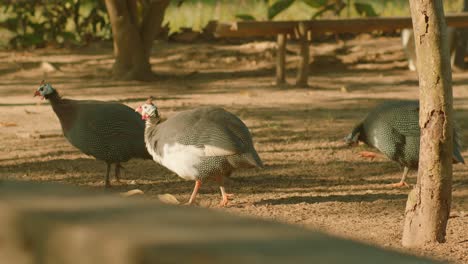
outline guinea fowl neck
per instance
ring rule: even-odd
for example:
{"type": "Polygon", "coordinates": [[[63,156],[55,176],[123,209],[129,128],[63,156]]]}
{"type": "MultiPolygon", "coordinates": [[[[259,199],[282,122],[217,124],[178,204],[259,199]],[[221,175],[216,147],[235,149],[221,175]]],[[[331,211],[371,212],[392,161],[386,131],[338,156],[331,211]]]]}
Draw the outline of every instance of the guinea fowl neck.
{"type": "Polygon", "coordinates": [[[75,120],[76,114],[76,107],[72,100],[62,99],[58,93],[59,92],[55,91],[48,95],[44,96],[44,98],[48,99],[61,124],[64,134],[66,134],[73,126],[75,120]]]}
{"type": "Polygon", "coordinates": [[[54,90],[51,94],[47,95],[44,96],[45,99],[49,100],[52,105],[57,104],[62,100],[61,96],[59,95],[57,91],[54,90]]]}
{"type": "Polygon", "coordinates": [[[146,126],[149,127],[154,127],[161,123],[161,118],[159,117],[149,117],[146,121],[146,126]]]}

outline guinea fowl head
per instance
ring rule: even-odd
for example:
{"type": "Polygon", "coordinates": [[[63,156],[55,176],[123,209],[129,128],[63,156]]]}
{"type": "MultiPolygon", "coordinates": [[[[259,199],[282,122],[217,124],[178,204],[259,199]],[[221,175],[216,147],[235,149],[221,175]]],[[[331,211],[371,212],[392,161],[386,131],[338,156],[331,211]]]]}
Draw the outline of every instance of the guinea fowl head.
{"type": "Polygon", "coordinates": [[[142,119],[145,120],[153,119],[157,119],[159,123],[160,118],[159,113],[157,107],[153,104],[152,99],[153,101],[153,97],[149,97],[145,103],[137,108],[136,111],[142,115],[142,119]]]}
{"type": "Polygon", "coordinates": [[[363,139],[363,124],[361,123],[354,128],[351,133],[347,135],[344,139],[346,144],[349,146],[353,146],[358,144],[360,140],[361,141],[365,141],[363,139]]]}
{"type": "Polygon", "coordinates": [[[42,81],[39,88],[35,91],[34,96],[41,96],[42,99],[48,99],[52,94],[56,93],[55,89],[48,83],[46,83],[43,81],[42,81]]]}

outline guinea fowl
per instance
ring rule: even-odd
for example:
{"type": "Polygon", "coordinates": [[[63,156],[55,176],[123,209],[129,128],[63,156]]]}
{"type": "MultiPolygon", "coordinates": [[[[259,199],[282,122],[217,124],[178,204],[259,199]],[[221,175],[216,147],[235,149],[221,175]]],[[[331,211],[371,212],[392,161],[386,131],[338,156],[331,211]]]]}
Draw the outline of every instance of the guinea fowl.
{"type": "MultiPolygon", "coordinates": [[[[390,159],[399,163],[404,169],[401,181],[391,185],[394,187],[408,186],[405,180],[410,169],[417,169],[419,160],[420,129],[419,126],[419,101],[389,101],[378,106],[372,111],[367,116],[363,121],[359,123],[345,139],[349,145],[361,141],[371,146],[376,148],[390,159]]],[[[460,140],[458,139],[456,130],[454,128],[454,140],[453,157],[454,163],[465,163],[461,153],[461,147],[460,140]]]]}
{"type": "Polygon", "coordinates": [[[131,108],[120,103],[89,100],[77,100],[63,99],[51,85],[43,82],[33,96],[40,96],[50,101],[52,107],[60,122],[64,135],[70,143],[84,153],[94,157],[107,163],[107,170],[105,178],[105,186],[110,188],[109,172],[110,174],[111,164],[115,164],[115,176],[116,180],[120,181],[120,175],[121,163],[134,158],[152,159],[146,149],[144,141],[144,130],[145,126],[139,115],[131,108]]]}
{"type": "Polygon", "coordinates": [[[228,195],[225,191],[224,184],[224,178],[230,175],[235,169],[246,168],[263,167],[261,159],[254,148],[250,132],[244,123],[236,116],[219,107],[206,107],[180,112],[162,123],[157,108],[149,98],[147,102],[135,110],[142,114],[142,119],[146,120],[145,137],[146,146],[155,161],[174,172],[180,177],[187,180],[195,180],[195,187],[187,204],[193,204],[203,179],[214,178],[219,184],[222,197],[220,205],[225,206],[228,202],[228,195]]]}

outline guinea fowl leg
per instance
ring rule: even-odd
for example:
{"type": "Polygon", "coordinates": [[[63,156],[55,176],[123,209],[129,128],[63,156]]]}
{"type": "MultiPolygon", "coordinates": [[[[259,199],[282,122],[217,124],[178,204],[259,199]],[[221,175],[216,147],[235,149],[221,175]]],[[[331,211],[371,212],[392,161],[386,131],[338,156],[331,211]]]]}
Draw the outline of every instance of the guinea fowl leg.
{"type": "Polygon", "coordinates": [[[233,197],[233,194],[230,194],[226,193],[224,186],[224,179],[222,176],[218,176],[217,178],[216,176],[216,180],[219,184],[220,186],[221,196],[222,194],[222,199],[220,203],[220,206],[223,207],[227,205],[229,201],[230,200],[228,199],[233,197]]]}
{"type": "Polygon", "coordinates": [[[406,182],[405,180],[409,171],[409,168],[408,167],[404,167],[404,171],[401,179],[400,182],[392,184],[389,185],[392,187],[410,187],[406,182]]]}
{"type": "Polygon", "coordinates": [[[105,180],[105,187],[107,188],[111,187],[110,181],[109,179],[109,175],[110,171],[111,163],[107,163],[107,168],[105,180]]]}
{"type": "Polygon", "coordinates": [[[187,204],[188,205],[192,205],[195,200],[196,196],[201,185],[201,181],[200,180],[196,180],[194,188],[190,198],[187,204]]]}
{"type": "Polygon", "coordinates": [[[124,168],[120,163],[116,163],[115,170],[115,177],[116,181],[120,183],[120,169],[124,169],[124,168]]]}

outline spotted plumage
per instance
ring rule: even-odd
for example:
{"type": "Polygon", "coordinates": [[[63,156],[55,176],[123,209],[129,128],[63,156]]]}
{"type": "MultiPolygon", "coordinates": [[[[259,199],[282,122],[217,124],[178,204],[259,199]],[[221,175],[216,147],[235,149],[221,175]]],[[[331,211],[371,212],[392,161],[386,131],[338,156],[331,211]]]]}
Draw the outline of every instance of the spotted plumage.
{"type": "MultiPolygon", "coordinates": [[[[159,114],[156,107],[149,101],[138,109],[146,120],[145,139],[147,149],[155,161],[171,170],[184,179],[196,181],[200,184],[205,178],[216,178],[220,184],[222,194],[225,190],[222,184],[223,178],[230,175],[234,170],[244,168],[262,167],[262,163],[253,145],[251,135],[245,124],[235,115],[219,107],[205,107],[181,112],[171,117],[164,122],[160,122],[159,114]]],[[[222,205],[227,204],[227,198],[223,195],[222,205]]],[[[194,190],[190,202],[195,198],[196,190],[194,190]]]]}
{"type": "MultiPolygon", "coordinates": [[[[398,163],[405,168],[401,182],[397,186],[403,185],[409,169],[417,169],[419,160],[420,129],[419,126],[419,102],[415,101],[389,101],[378,106],[368,114],[366,118],[356,126],[350,134],[345,139],[349,143],[361,141],[371,146],[376,148],[390,159],[398,163]]],[[[453,158],[455,163],[465,163],[461,153],[461,145],[455,129],[454,132],[454,143],[453,158]]]]}
{"type": "Polygon", "coordinates": [[[38,89],[35,95],[39,95],[49,100],[53,109],[60,121],[64,135],[71,144],[80,150],[85,154],[92,156],[107,163],[107,170],[105,182],[107,187],[110,187],[109,175],[110,165],[116,163],[115,174],[116,178],[118,179],[121,167],[120,163],[125,162],[132,158],[151,158],[145,147],[144,138],[144,122],[141,118],[134,110],[127,106],[119,103],[88,100],[73,100],[61,98],[56,90],[49,84],[43,84],[38,89]]]}

